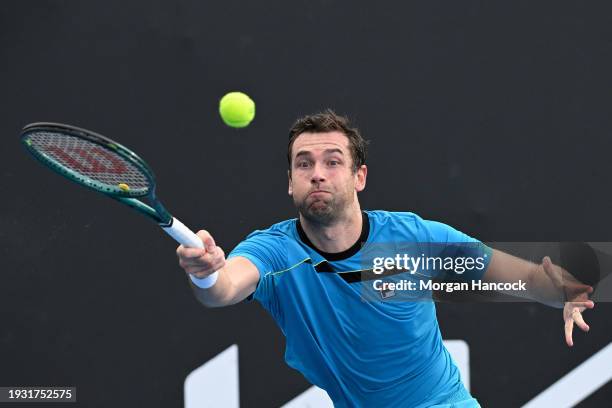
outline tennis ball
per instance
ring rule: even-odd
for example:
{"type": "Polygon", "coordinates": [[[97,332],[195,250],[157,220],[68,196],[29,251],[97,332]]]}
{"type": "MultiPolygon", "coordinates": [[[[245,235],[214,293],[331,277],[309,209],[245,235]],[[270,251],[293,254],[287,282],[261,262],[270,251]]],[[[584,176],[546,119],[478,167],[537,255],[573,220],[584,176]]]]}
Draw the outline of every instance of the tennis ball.
{"type": "Polygon", "coordinates": [[[120,183],[119,185],[118,183],[118,187],[123,191],[126,192],[130,190],[129,186],[128,185],[124,183],[120,183]]]}
{"type": "Polygon", "coordinates": [[[242,128],[248,126],[255,116],[255,104],[249,96],[240,92],[229,92],[220,100],[219,107],[219,112],[224,123],[231,127],[238,128],[242,128]]]}

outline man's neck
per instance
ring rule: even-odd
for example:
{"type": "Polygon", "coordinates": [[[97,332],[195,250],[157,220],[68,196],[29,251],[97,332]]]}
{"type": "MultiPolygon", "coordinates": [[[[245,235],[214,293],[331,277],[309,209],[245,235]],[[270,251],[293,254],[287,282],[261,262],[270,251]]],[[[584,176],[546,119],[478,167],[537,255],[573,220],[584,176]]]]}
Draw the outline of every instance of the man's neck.
{"type": "Polygon", "coordinates": [[[325,253],[337,253],[345,251],[350,248],[359,240],[363,226],[363,218],[359,204],[352,209],[345,215],[332,224],[328,225],[317,224],[310,222],[300,214],[300,223],[307,237],[316,248],[325,253]]]}

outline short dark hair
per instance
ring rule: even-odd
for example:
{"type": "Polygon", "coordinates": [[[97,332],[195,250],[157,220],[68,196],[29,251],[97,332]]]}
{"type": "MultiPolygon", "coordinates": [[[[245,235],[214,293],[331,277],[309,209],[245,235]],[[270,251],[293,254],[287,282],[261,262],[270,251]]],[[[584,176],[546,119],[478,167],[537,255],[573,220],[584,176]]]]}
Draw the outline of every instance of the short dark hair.
{"type": "Polygon", "coordinates": [[[367,146],[369,142],[362,137],[359,130],[352,125],[348,117],[336,114],[333,110],[327,109],[325,111],[305,116],[296,120],[290,129],[289,135],[288,156],[289,171],[291,171],[292,157],[291,158],[292,147],[297,137],[303,133],[322,133],[334,131],[342,132],[348,138],[353,164],[353,172],[356,172],[361,166],[365,164],[367,151],[367,146]]]}

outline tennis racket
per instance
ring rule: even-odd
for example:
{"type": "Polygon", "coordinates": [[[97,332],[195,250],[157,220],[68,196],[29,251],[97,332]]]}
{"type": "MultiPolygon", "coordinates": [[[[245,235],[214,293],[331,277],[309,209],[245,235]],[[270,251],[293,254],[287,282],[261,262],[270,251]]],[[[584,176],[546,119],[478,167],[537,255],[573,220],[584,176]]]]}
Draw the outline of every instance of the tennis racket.
{"type": "MultiPolygon", "coordinates": [[[[103,194],[125,204],[156,222],[164,231],[181,244],[187,247],[204,248],[202,240],[181,222],[170,214],[158,199],[155,192],[156,184],[152,170],[139,156],[127,148],[95,132],[64,124],[40,122],[25,126],[21,135],[21,141],[30,153],[44,165],[72,181],[103,194]]],[[[216,282],[218,271],[201,281],[201,287],[210,287],[216,282]]]]}

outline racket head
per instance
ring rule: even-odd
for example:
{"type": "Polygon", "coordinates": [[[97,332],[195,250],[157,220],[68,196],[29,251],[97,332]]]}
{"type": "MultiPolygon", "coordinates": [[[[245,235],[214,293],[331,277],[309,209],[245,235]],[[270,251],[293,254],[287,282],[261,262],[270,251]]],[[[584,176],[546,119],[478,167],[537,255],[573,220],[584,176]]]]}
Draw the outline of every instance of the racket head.
{"type": "Polygon", "coordinates": [[[79,184],[114,198],[134,198],[154,195],[155,185],[154,174],[148,165],[137,155],[129,149],[114,141],[97,133],[70,125],[50,122],[36,122],[24,127],[21,134],[21,141],[28,151],[39,161],[57,173],[79,184]]]}

